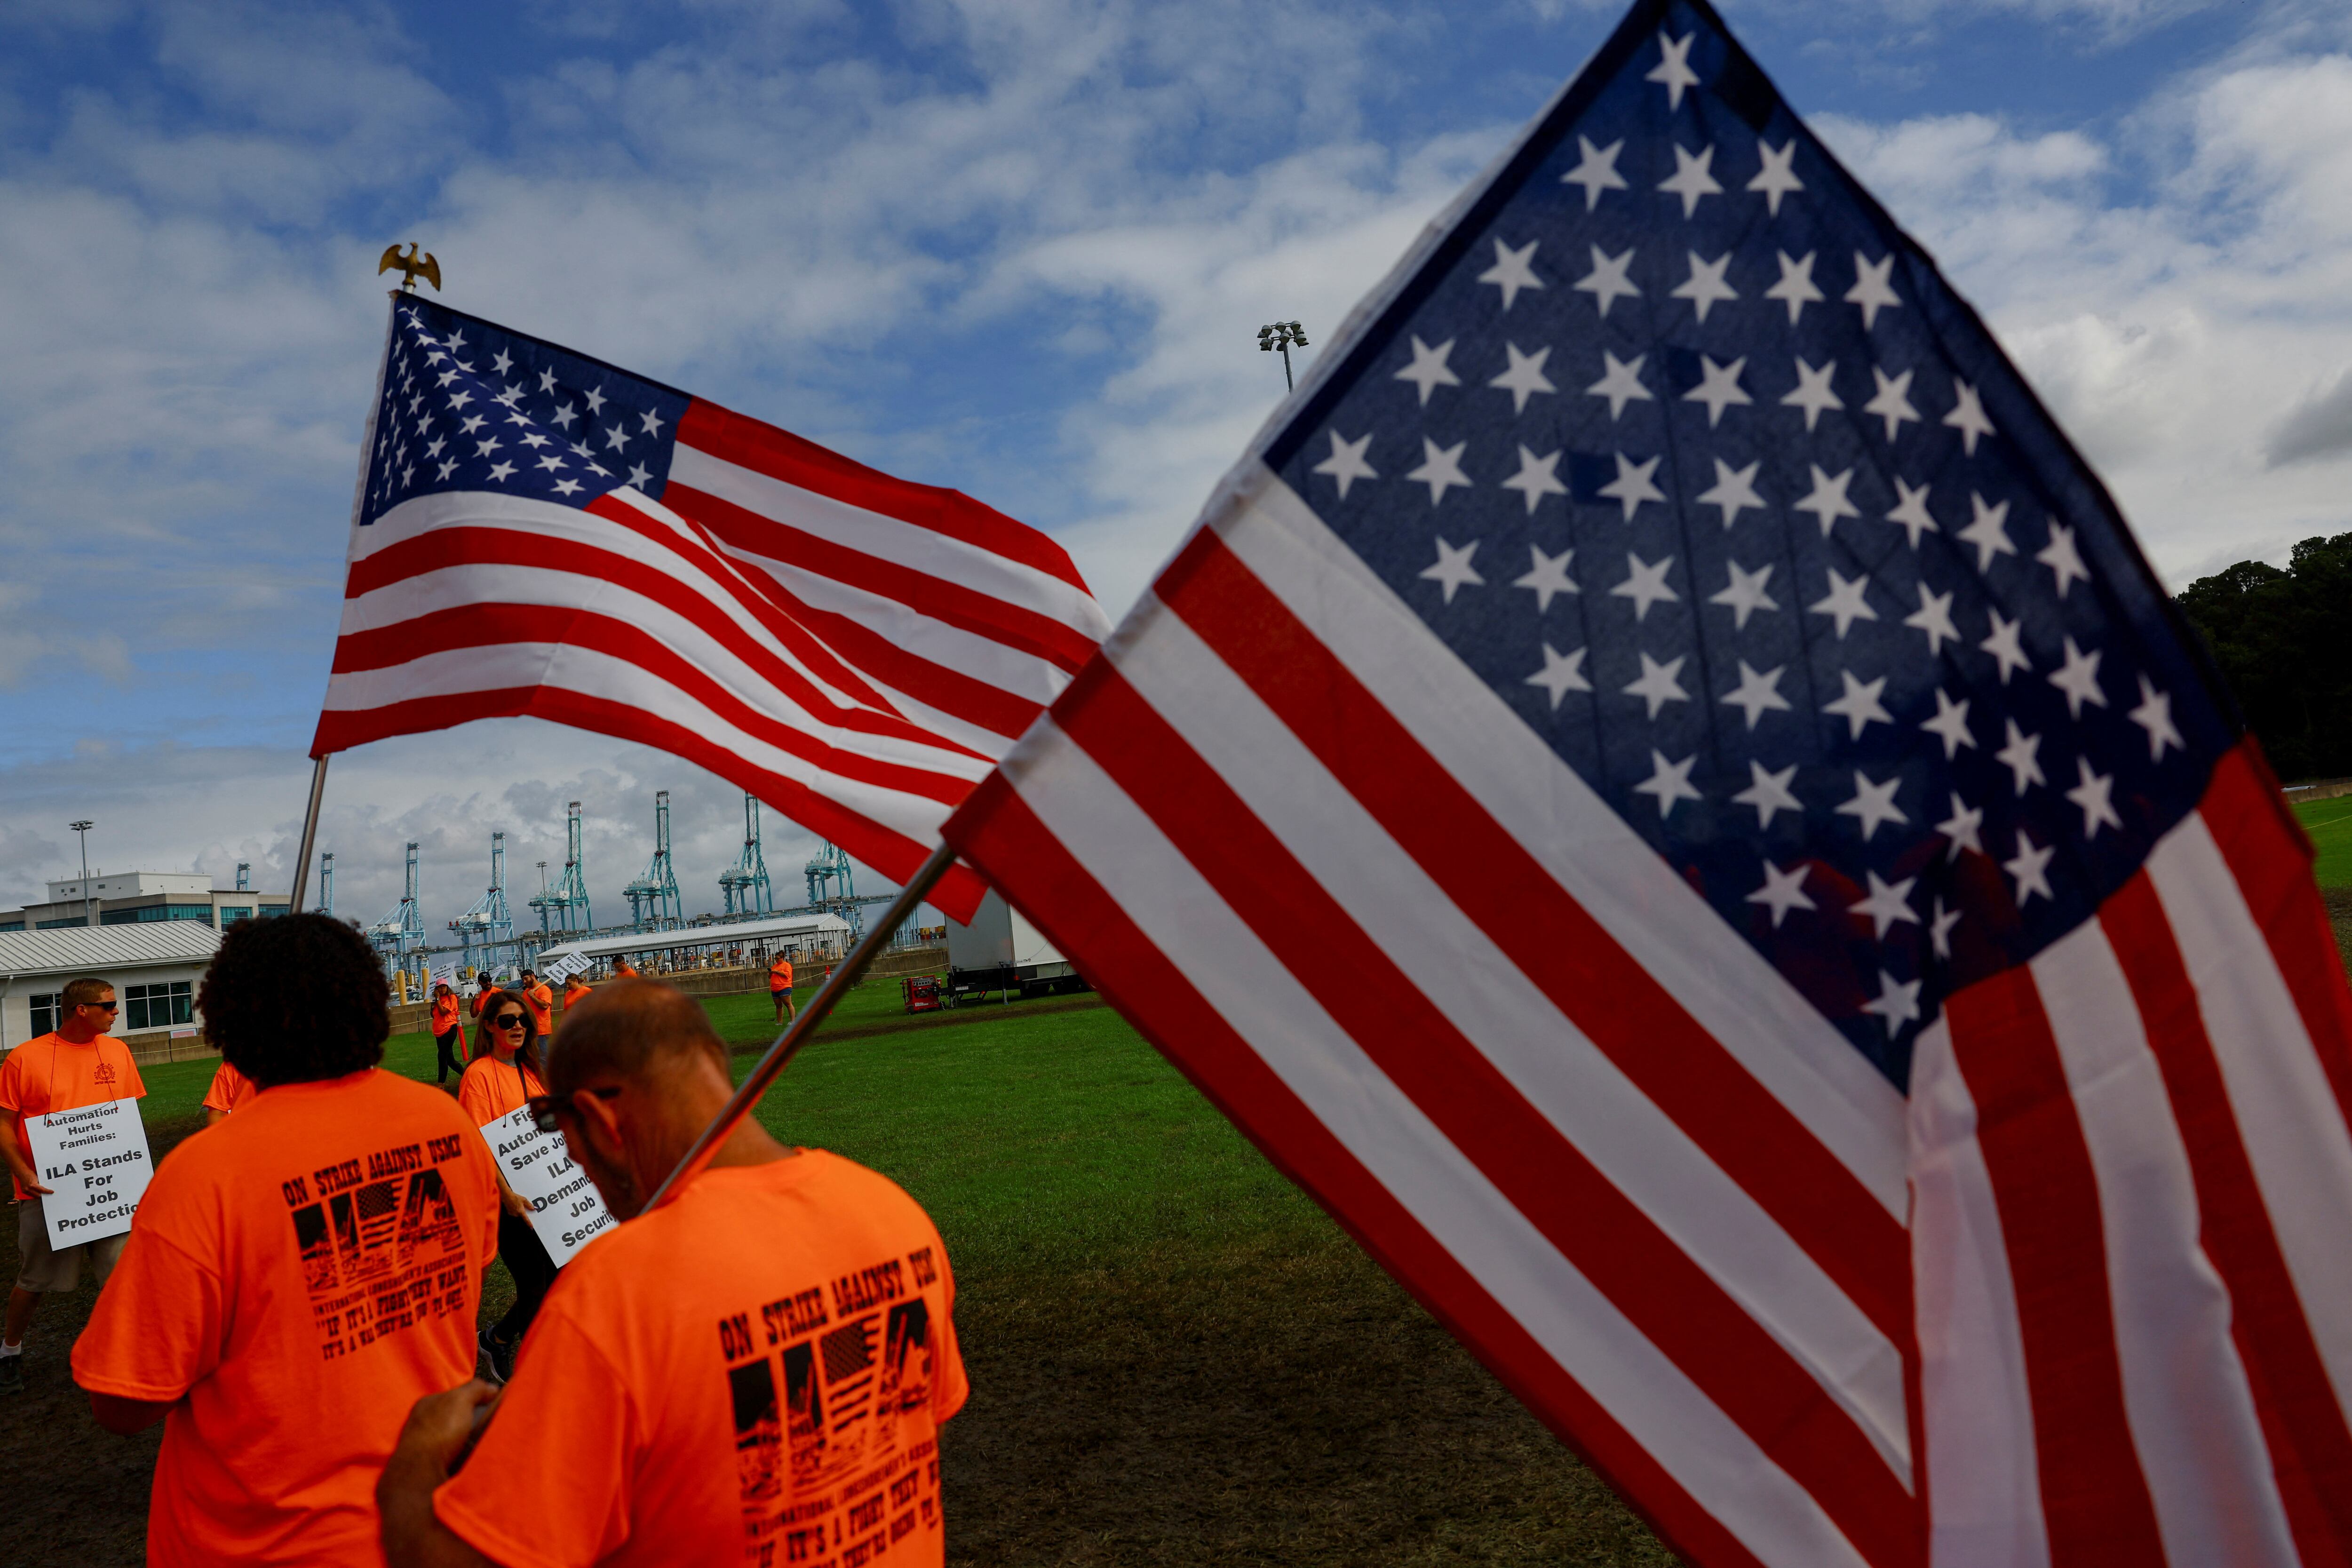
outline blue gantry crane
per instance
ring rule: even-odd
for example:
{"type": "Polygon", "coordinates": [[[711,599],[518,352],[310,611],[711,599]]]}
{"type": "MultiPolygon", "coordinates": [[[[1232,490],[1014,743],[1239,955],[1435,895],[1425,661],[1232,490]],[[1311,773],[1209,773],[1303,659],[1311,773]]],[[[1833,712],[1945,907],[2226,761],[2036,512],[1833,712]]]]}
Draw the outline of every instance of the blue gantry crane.
{"type": "Polygon", "coordinates": [[[478,945],[484,950],[479,964],[496,970],[513,957],[515,935],[507,895],[505,833],[501,830],[491,835],[491,880],[483,896],[448,925],[462,943],[464,963],[470,968],[478,965],[475,951],[478,945]]]}
{"type": "Polygon", "coordinates": [[[404,893],[400,902],[381,920],[366,929],[366,935],[385,959],[388,975],[405,975],[417,994],[422,994],[425,978],[425,935],[419,899],[420,846],[415,840],[405,844],[404,893]]]}
{"type": "Polygon", "coordinates": [[[646,871],[622,889],[631,907],[633,926],[641,931],[673,929],[683,924],[683,900],[671,860],[670,793],[666,790],[656,793],[656,845],[646,871]]]}
{"type": "Polygon", "coordinates": [[[733,918],[773,911],[772,891],[762,852],[760,802],[749,792],[744,795],[745,834],[742,849],[737,862],[720,873],[719,879],[726,914],[733,918]]]}
{"type": "Polygon", "coordinates": [[[851,924],[853,931],[863,932],[862,904],[855,893],[851,863],[845,852],[828,841],[821,841],[818,852],[805,863],[803,869],[808,889],[808,910],[837,914],[851,924]]]}
{"type": "Polygon", "coordinates": [[[567,849],[563,875],[557,888],[530,900],[530,906],[541,915],[543,929],[568,933],[593,930],[593,921],[584,880],[584,854],[582,802],[567,803],[567,849]]]}

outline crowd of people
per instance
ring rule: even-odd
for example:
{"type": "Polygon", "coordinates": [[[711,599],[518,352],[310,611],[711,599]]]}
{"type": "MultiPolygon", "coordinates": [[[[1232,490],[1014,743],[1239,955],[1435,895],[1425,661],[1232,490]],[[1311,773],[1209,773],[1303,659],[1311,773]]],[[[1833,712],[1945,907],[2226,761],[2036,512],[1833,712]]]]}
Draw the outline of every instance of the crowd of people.
{"type": "Polygon", "coordinates": [[[646,1203],[732,1093],[730,1055],[701,1005],[666,984],[628,975],[595,988],[568,984],[559,1025],[551,987],[527,971],[517,986],[478,989],[472,1048],[459,1051],[459,998],[437,985],[428,1012],[440,1067],[436,1088],[383,1068],[389,996],[378,957],[352,926],[299,913],[230,928],[202,984],[197,1005],[221,1060],[198,1131],[158,1164],[127,1235],[53,1246],[26,1123],[49,1114],[146,1094],[134,1059],[111,1029],[113,987],[92,978],[65,987],[58,1026],[0,1060],[1,1143],[16,1189],[20,1267],[0,1344],[0,1394],[25,1387],[22,1347],[44,1295],[75,1289],[85,1256],[104,1283],[69,1363],[99,1424],[124,1436],[164,1424],[148,1513],[151,1563],[558,1564],[739,1562],[755,1565],[943,1563],[937,1432],[966,1396],[944,1247],[927,1215],[887,1178],[824,1151],[784,1146],[746,1117],[698,1175],[652,1210],[646,1203]],[[619,1223],[556,1265],[537,1227],[553,1218],[508,1183],[487,1129],[522,1110],[550,1159],[572,1160],[619,1223]],[[496,1323],[480,1324],[485,1270],[504,1259],[516,1300],[496,1323]]]}

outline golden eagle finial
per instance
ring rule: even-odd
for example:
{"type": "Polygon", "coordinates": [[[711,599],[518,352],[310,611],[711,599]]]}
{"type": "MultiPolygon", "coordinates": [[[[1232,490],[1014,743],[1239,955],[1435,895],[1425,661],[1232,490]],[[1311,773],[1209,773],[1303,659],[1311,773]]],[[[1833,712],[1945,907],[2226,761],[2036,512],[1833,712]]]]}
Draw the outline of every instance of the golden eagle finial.
{"type": "Polygon", "coordinates": [[[396,267],[404,272],[403,291],[413,292],[417,279],[422,277],[438,291],[442,289],[442,279],[436,258],[429,253],[419,256],[419,246],[415,242],[409,242],[406,257],[401,256],[399,243],[387,247],[380,259],[379,275],[396,267]]]}

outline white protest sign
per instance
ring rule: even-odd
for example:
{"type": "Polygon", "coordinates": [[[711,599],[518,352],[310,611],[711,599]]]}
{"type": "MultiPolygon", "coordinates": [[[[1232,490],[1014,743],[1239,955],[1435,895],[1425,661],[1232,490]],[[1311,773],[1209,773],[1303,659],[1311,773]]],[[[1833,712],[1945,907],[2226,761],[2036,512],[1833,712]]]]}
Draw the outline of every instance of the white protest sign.
{"type": "Polygon", "coordinates": [[[458,982],[457,966],[454,962],[431,969],[429,979],[433,984],[447,984],[453,991],[457,988],[458,982]]]}
{"type": "Polygon", "coordinates": [[[60,1248],[127,1232],[153,1171],[137,1100],[125,1099],[26,1119],[24,1125],[40,1183],[52,1190],[42,1202],[52,1247],[60,1248]]]}
{"type": "Polygon", "coordinates": [[[554,983],[561,983],[571,974],[586,969],[589,965],[587,960],[575,951],[543,958],[539,972],[541,978],[554,983]]]}
{"type": "Polygon", "coordinates": [[[540,1132],[526,1106],[479,1128],[510,1187],[531,1206],[530,1221],[551,1259],[560,1268],[588,1241],[618,1222],[605,1208],[588,1174],[571,1158],[563,1135],[540,1132]]]}

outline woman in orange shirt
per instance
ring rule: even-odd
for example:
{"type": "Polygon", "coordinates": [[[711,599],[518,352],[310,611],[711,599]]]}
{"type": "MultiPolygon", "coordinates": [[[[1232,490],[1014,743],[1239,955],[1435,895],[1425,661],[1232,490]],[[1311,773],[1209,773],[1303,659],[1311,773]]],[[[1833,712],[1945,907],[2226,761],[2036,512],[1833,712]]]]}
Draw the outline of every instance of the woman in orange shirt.
{"type": "MultiPolygon", "coordinates": [[[[457,1100],[477,1127],[484,1126],[523,1107],[530,1098],[546,1093],[538,1036],[530,1008],[520,994],[508,990],[492,993],[481,1011],[483,1022],[475,1057],[459,1079],[457,1100]]],[[[501,1208],[497,1255],[505,1261],[516,1285],[515,1302],[497,1324],[480,1331],[479,1347],[499,1382],[511,1373],[515,1348],[535,1317],[556,1275],[556,1267],[529,1222],[530,1204],[512,1190],[502,1169],[498,1173],[501,1208]]]]}

